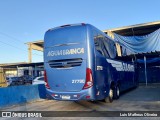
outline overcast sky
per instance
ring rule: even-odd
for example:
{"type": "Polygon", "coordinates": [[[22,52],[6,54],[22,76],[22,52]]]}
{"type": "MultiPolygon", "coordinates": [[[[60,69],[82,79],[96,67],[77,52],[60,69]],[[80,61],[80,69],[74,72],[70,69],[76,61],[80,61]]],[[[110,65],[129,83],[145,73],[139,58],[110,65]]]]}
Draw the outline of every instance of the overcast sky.
{"type": "MultiPolygon", "coordinates": [[[[27,45],[23,44],[30,41],[43,40],[45,31],[51,28],[62,25],[66,24],[81,23],[89,23],[93,25],[102,30],[119,27],[137,24],[156,21],[160,20],[160,0],[101,0],[0,0],[0,49],[1,47],[0,56],[0,63],[28,62],[28,56],[27,45]]],[[[43,61],[43,53],[41,52],[33,51],[33,62],[38,62],[43,61]]]]}

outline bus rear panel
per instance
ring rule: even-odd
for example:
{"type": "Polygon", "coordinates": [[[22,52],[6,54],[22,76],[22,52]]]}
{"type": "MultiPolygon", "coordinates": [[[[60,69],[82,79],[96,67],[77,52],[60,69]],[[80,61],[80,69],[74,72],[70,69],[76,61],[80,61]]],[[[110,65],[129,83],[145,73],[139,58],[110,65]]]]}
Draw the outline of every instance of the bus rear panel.
{"type": "Polygon", "coordinates": [[[87,27],[84,25],[76,25],[74,26],[63,26],[46,32],[44,46],[44,58],[46,74],[47,79],[49,87],[49,89],[47,89],[48,94],[54,98],[52,99],[61,100],[70,100],[91,99],[95,99],[94,97],[93,90],[93,86],[92,71],[90,67],[89,69],[88,56],[87,35],[87,27]]]}

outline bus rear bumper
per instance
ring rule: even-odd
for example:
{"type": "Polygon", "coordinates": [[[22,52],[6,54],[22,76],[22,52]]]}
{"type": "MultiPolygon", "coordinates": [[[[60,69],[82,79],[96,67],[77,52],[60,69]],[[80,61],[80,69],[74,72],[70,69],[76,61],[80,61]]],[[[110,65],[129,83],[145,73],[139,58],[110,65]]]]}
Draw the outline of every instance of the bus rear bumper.
{"type": "Polygon", "coordinates": [[[85,90],[81,90],[80,92],[56,92],[49,89],[47,89],[47,95],[49,95],[49,98],[56,100],[72,101],[87,100],[95,100],[94,93],[93,93],[91,88],[85,90]]]}

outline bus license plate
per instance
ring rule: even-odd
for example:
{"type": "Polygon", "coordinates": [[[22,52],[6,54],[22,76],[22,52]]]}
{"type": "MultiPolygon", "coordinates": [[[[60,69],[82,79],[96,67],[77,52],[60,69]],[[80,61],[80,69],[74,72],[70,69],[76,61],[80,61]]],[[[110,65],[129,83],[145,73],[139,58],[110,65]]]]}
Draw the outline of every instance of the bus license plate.
{"type": "Polygon", "coordinates": [[[70,96],[66,96],[62,95],[62,99],[70,99],[70,96]]]}

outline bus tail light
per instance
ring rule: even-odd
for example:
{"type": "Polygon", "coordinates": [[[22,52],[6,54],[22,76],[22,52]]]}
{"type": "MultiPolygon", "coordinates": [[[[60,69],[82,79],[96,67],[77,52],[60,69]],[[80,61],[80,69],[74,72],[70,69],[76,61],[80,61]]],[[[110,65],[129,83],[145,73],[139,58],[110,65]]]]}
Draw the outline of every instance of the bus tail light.
{"type": "Polygon", "coordinates": [[[83,89],[87,89],[93,86],[93,81],[92,74],[92,70],[89,68],[87,68],[86,71],[86,81],[84,86],[83,89]]]}
{"type": "Polygon", "coordinates": [[[46,84],[45,85],[47,89],[50,89],[48,82],[47,76],[46,73],[46,69],[44,72],[44,80],[46,84]]]}

